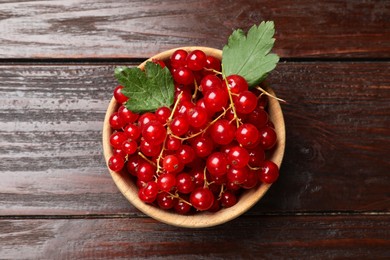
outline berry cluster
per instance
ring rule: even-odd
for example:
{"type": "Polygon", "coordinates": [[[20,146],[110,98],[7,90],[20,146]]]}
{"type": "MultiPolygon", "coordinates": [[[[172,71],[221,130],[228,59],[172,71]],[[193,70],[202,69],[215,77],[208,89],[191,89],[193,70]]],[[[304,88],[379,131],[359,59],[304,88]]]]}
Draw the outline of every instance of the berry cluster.
{"type": "Polygon", "coordinates": [[[110,138],[110,143],[113,149],[113,155],[108,162],[109,168],[113,171],[127,170],[134,177],[139,190],[139,198],[144,202],[153,204],[163,209],[171,209],[180,214],[186,214],[192,210],[216,212],[221,208],[231,207],[236,204],[242,190],[254,188],[262,183],[272,183],[279,177],[278,165],[266,159],[266,152],[274,146],[277,140],[276,132],[266,110],[268,101],[267,96],[255,88],[250,90],[245,79],[237,74],[225,77],[221,73],[221,61],[212,56],[207,56],[202,50],[186,51],[181,49],[174,52],[168,61],[152,60],[162,67],[168,66],[175,83],[175,102],[171,107],[161,107],[155,111],[137,114],[127,109],[124,105],[128,99],[121,91],[123,87],[119,86],[114,89],[114,97],[120,105],[117,111],[111,115],[109,122],[113,132],[110,138]]]}

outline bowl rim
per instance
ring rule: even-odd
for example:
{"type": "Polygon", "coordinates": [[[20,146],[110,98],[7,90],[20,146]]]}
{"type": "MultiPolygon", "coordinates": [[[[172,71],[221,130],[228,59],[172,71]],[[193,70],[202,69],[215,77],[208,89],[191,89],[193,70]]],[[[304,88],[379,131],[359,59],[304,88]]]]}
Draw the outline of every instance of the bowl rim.
{"type": "MultiPolygon", "coordinates": [[[[202,228],[214,226],[222,224],[232,220],[247,212],[251,208],[264,196],[272,184],[268,184],[262,183],[256,187],[245,191],[241,194],[237,204],[229,208],[224,208],[216,212],[199,212],[189,215],[182,215],[169,211],[161,209],[153,205],[147,204],[141,201],[138,197],[138,189],[128,173],[123,170],[120,172],[114,172],[108,168],[108,160],[113,154],[109,141],[110,136],[113,131],[110,127],[109,122],[110,115],[117,109],[118,105],[114,97],[112,97],[105,114],[102,137],[103,143],[103,152],[107,167],[113,180],[117,187],[126,199],[135,207],[146,215],[163,223],[179,227],[194,228],[202,228]]],[[[275,99],[269,97],[268,108],[269,117],[273,119],[278,118],[278,124],[275,124],[275,130],[278,137],[277,142],[269,159],[275,163],[280,167],[284,156],[286,136],[285,131],[285,125],[282,111],[279,102],[275,99]]],[[[143,69],[146,62],[155,59],[166,59],[176,50],[183,49],[189,52],[198,49],[203,50],[207,55],[211,55],[222,60],[222,50],[208,47],[198,46],[186,46],[163,51],[153,56],[141,63],[138,67],[143,69]]],[[[274,91],[267,85],[267,91],[275,96],[274,91]]]]}

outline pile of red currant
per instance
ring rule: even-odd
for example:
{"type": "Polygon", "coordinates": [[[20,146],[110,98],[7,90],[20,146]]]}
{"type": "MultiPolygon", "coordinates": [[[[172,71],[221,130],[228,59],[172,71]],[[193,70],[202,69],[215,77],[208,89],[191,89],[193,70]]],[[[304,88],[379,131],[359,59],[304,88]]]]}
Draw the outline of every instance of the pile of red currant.
{"type": "Polygon", "coordinates": [[[267,158],[267,152],[275,146],[277,139],[275,130],[266,110],[268,97],[255,87],[249,90],[246,80],[237,74],[224,77],[221,72],[221,61],[213,56],[208,56],[202,50],[186,51],[181,49],[175,51],[167,61],[152,60],[162,67],[168,66],[175,83],[175,101],[171,107],[160,107],[156,111],[139,114],[134,113],[124,106],[128,98],[122,92],[122,86],[117,86],[114,91],[114,97],[120,105],[117,111],[112,114],[109,120],[110,126],[114,130],[110,138],[113,154],[107,164],[112,171],[126,171],[133,176],[139,190],[138,195],[141,200],[167,210],[171,210],[181,214],[188,214],[192,211],[208,211],[215,212],[222,208],[227,208],[236,204],[242,191],[256,187],[262,183],[273,183],[279,176],[278,166],[267,158]]]}

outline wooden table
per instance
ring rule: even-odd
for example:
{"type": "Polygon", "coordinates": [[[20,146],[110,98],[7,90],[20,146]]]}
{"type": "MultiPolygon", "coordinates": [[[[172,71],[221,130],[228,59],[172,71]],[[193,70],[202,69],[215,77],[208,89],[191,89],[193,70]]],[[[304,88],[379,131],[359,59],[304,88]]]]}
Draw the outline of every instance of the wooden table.
{"type": "Polygon", "coordinates": [[[390,258],[390,65],[390,2],[385,0],[295,1],[225,1],[221,0],[177,1],[90,1],[10,1],[0,1],[0,259],[93,259],[165,257],[173,259],[192,258],[247,259],[274,258],[317,259],[340,258],[371,259],[390,258]],[[287,147],[280,178],[261,201],[246,214],[226,224],[206,229],[185,229],[162,224],[140,213],[118,191],[107,170],[102,153],[101,137],[104,114],[116,83],[112,70],[119,65],[134,66],[153,54],[175,47],[197,45],[222,48],[233,29],[245,29],[264,20],[274,20],[276,25],[276,44],[274,50],[283,59],[268,79],[278,95],[289,102],[283,106],[287,130],[287,147]]]}

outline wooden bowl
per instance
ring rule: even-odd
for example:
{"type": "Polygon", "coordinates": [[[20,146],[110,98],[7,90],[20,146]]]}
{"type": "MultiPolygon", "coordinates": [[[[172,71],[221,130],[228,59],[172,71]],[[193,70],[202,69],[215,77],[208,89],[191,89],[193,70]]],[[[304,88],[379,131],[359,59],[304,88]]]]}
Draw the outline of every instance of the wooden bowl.
{"type": "MultiPolygon", "coordinates": [[[[115,183],[120,191],[128,200],[132,204],[138,209],[147,215],[161,222],[175,226],[191,228],[200,228],[213,226],[221,224],[236,218],[247,211],[261,199],[272,184],[262,184],[256,188],[245,191],[239,198],[237,204],[230,208],[222,209],[215,213],[207,212],[201,212],[191,215],[180,215],[176,213],[160,209],[155,206],[144,203],[138,197],[138,189],[128,173],[124,171],[118,173],[108,169],[115,183]]],[[[277,143],[270,158],[274,162],[280,167],[284,153],[285,145],[285,126],[282,111],[279,102],[275,99],[269,97],[268,110],[270,118],[274,124],[278,139],[277,143]]],[[[105,117],[103,129],[103,142],[104,156],[107,163],[113,153],[109,141],[112,130],[109,124],[109,116],[118,109],[118,105],[116,101],[113,97],[109,104],[105,117]]],[[[204,51],[207,55],[211,55],[219,59],[222,59],[222,51],[217,49],[195,46],[185,47],[179,48],[189,51],[200,49],[204,51]]],[[[159,53],[148,60],[155,59],[167,60],[176,49],[173,49],[159,53]]],[[[146,61],[139,65],[139,68],[143,69],[146,61]]],[[[267,91],[274,95],[272,89],[268,88],[267,91]]]]}

